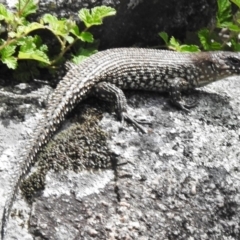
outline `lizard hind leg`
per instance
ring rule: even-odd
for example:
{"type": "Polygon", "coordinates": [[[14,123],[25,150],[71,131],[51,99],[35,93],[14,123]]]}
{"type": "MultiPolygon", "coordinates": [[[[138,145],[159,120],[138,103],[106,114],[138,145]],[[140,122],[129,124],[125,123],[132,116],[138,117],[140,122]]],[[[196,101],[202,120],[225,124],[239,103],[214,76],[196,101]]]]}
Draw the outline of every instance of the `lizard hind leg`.
{"type": "Polygon", "coordinates": [[[91,94],[96,97],[105,100],[103,101],[113,102],[115,105],[115,110],[118,116],[122,123],[124,123],[124,120],[128,121],[141,131],[141,132],[146,133],[146,131],[141,125],[138,121],[131,117],[129,115],[127,111],[127,101],[125,96],[122,90],[116,86],[110,83],[106,82],[100,82],[93,88],[91,94]]]}

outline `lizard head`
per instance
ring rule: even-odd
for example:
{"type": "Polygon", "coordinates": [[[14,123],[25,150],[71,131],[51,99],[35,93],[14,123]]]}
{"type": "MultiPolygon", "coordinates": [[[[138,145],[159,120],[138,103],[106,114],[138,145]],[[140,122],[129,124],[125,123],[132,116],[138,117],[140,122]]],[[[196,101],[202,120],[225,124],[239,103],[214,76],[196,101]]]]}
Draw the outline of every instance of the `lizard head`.
{"type": "Polygon", "coordinates": [[[240,75],[240,53],[236,52],[216,52],[216,54],[214,54],[214,62],[213,60],[216,70],[221,73],[221,75],[227,76],[236,75],[240,75]]]}

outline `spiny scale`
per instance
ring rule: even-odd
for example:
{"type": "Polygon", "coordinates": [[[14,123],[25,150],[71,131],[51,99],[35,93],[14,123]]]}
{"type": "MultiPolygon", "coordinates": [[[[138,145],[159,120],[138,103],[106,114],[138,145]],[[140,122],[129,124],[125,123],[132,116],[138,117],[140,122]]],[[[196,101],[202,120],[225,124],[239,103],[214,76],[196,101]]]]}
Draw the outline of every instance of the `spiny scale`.
{"type": "Polygon", "coordinates": [[[99,97],[107,100],[115,102],[117,113],[122,120],[128,120],[141,130],[144,130],[137,122],[128,115],[126,99],[121,89],[136,89],[154,91],[160,92],[165,91],[169,92],[173,103],[184,110],[189,106],[182,101],[180,92],[183,90],[192,89],[196,87],[205,85],[228,76],[240,74],[240,53],[224,52],[192,53],[180,53],[169,51],[148,49],[130,48],[121,48],[119,49],[112,49],[100,52],[90,57],[79,65],[68,63],[67,66],[68,72],[50,97],[48,105],[42,119],[39,124],[20,159],[18,167],[10,189],[3,212],[1,237],[4,238],[6,226],[14,199],[21,181],[33,164],[40,149],[49,139],[64,119],[67,113],[73,109],[73,107],[83,99],[94,94],[99,97]]]}

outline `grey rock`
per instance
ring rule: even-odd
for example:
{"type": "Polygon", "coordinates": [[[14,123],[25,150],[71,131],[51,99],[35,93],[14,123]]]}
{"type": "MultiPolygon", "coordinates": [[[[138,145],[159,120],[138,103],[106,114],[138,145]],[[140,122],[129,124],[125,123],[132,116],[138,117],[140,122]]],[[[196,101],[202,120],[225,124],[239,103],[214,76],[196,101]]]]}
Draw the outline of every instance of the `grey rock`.
{"type": "MultiPolygon", "coordinates": [[[[103,118],[98,124],[108,135],[108,147],[117,157],[117,165],[109,169],[75,172],[69,169],[55,173],[51,171],[47,171],[45,188],[33,197],[33,203],[29,205],[20,192],[17,196],[9,222],[7,239],[154,239],[239,239],[240,201],[239,187],[240,183],[239,117],[240,105],[239,91],[240,83],[237,77],[215,83],[190,95],[189,98],[196,97],[200,102],[188,115],[168,105],[167,97],[154,93],[126,92],[131,114],[137,118],[148,121],[152,124],[145,126],[149,134],[141,134],[128,124],[122,125],[109,110],[102,109],[103,118]]],[[[104,25],[96,31],[96,36],[101,39],[101,48],[134,45],[159,44],[158,32],[163,30],[179,38],[184,38],[186,30],[194,30],[207,25],[215,14],[217,1],[179,1],[130,1],[39,1],[40,15],[46,12],[55,13],[60,17],[76,16],[76,9],[104,4],[115,7],[118,12],[117,16],[106,20],[104,25]]],[[[28,85],[20,85],[0,91],[1,100],[0,113],[0,213],[2,212],[6,197],[19,156],[38,122],[51,89],[47,87],[38,88],[28,85]]],[[[73,117],[79,114],[76,109],[74,113],[55,137],[71,128],[73,117]]],[[[31,172],[38,170],[36,165],[31,172]]]]}
{"type": "MultiPolygon", "coordinates": [[[[240,186],[239,113],[239,89],[240,85],[239,78],[234,77],[217,82],[184,97],[190,100],[196,97],[199,103],[188,115],[169,105],[167,96],[154,93],[126,91],[130,113],[137,118],[152,123],[146,126],[147,134],[139,133],[133,126],[126,124],[122,126],[111,111],[100,107],[105,103],[99,104],[98,110],[103,113],[103,119],[99,122],[100,128],[108,134],[107,141],[108,148],[113,152],[117,160],[117,165],[109,169],[95,170],[85,170],[78,172],[67,170],[57,172],[47,171],[45,189],[34,196],[32,204],[27,204],[21,193],[19,193],[13,207],[13,212],[10,218],[8,234],[6,239],[157,239],[240,239],[239,223],[240,219],[240,186]]],[[[33,131],[43,109],[34,102],[30,105],[33,110],[31,114],[26,110],[26,120],[11,120],[14,116],[9,114],[9,119],[4,118],[1,123],[1,150],[0,201],[2,210],[7,190],[10,185],[11,175],[15,168],[18,154],[23,150],[29,134],[33,131]]],[[[80,114],[78,109],[96,107],[93,99],[91,104],[84,103],[79,106],[65,123],[60,132],[55,135],[54,140],[64,131],[68,131],[74,123],[71,119],[80,114]]],[[[11,106],[17,109],[22,105],[11,106]]],[[[32,171],[36,171],[37,165],[32,171]]]]}

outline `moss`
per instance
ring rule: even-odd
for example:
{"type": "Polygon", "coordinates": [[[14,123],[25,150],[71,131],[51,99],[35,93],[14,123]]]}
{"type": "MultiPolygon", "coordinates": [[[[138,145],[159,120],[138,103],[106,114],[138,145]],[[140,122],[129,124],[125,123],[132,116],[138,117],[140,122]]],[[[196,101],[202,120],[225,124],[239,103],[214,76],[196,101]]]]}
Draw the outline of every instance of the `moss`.
{"type": "Polygon", "coordinates": [[[49,170],[53,170],[57,172],[64,170],[71,170],[78,172],[82,169],[89,169],[112,168],[112,155],[107,146],[107,134],[102,130],[100,128],[97,123],[101,115],[97,110],[88,106],[79,115],[74,117],[71,126],[61,132],[44,147],[42,152],[39,154],[38,161],[37,171],[24,180],[21,185],[21,189],[25,197],[31,202],[33,196],[40,190],[43,190],[45,185],[45,176],[49,170]]]}

